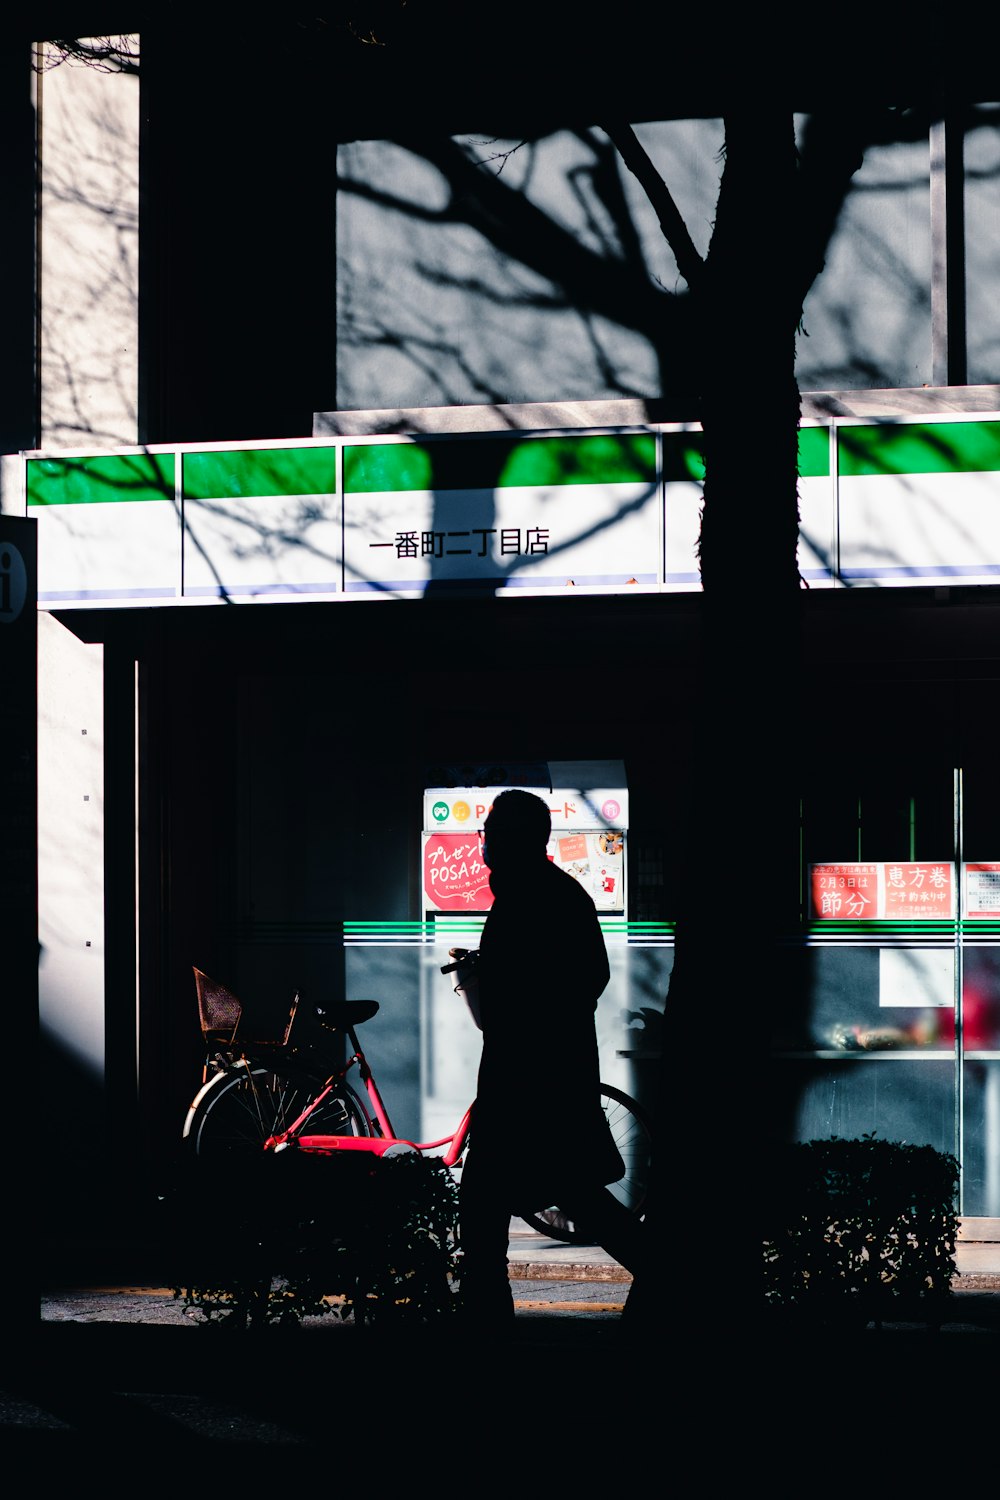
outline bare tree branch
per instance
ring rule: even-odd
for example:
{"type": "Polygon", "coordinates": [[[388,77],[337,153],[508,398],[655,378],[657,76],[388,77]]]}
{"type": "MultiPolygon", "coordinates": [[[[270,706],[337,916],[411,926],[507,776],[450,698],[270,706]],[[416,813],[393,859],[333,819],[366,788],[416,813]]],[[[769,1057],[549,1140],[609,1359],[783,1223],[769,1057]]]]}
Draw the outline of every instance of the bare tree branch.
{"type": "Polygon", "coordinates": [[[861,167],[867,146],[885,137],[888,126],[898,120],[898,113],[888,109],[845,110],[818,114],[807,121],[799,156],[798,191],[798,249],[795,274],[789,285],[789,315],[794,323],[798,323],[809,290],[824,268],[828,250],[854,175],[861,167]]]}
{"type": "MultiPolygon", "coordinates": [[[[450,188],[449,203],[435,214],[438,222],[464,223],[477,230],[494,249],[511,256],[564,289],[567,299],[627,325],[648,329],[654,321],[665,337],[668,326],[675,338],[680,337],[678,306],[687,294],[675,294],[634,276],[630,264],[589,248],[572,232],[497,174],[487,170],[453,139],[436,135],[399,142],[439,170],[450,188]]],[[[353,190],[365,191],[360,183],[353,190]]]]}
{"type": "Polygon", "coordinates": [[[50,71],[68,61],[77,61],[101,72],[139,74],[139,35],[122,34],[95,37],[53,38],[40,42],[33,65],[35,71],[41,73],[50,71]]]}
{"type": "Polygon", "coordinates": [[[704,264],[667,186],[635,134],[631,125],[602,126],[616,148],[625,164],[642,186],[655,212],[664,235],[676,259],[679,271],[692,291],[696,290],[703,276],[704,264]]]}

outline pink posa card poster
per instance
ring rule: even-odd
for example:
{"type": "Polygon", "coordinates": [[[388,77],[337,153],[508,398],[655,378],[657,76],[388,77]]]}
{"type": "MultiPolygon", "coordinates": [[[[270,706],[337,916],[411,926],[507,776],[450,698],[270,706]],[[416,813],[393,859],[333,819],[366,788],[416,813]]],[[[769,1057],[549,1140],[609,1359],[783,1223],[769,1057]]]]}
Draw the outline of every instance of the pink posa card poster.
{"type": "MultiPolygon", "coordinates": [[[[490,871],[483,858],[482,837],[476,830],[467,833],[437,832],[424,835],[423,849],[423,884],[427,909],[446,912],[486,913],[494,903],[489,884],[490,871]]],[[[548,857],[585,888],[599,910],[605,912],[624,912],[624,832],[610,830],[597,833],[574,832],[553,837],[548,844],[548,857]]]]}
{"type": "Polygon", "coordinates": [[[467,833],[436,833],[425,836],[423,855],[423,883],[429,909],[449,912],[456,911],[482,912],[492,907],[493,895],[489,885],[489,869],[483,860],[481,835],[474,830],[467,833]]]}

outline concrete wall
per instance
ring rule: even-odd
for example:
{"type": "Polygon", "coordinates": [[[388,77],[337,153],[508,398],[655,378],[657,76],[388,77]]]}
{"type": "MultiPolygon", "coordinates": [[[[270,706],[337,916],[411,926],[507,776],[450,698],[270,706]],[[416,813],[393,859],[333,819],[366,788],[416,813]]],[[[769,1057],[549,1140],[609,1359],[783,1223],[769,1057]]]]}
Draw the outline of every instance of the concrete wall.
{"type": "Polygon", "coordinates": [[[135,444],[137,438],[138,318],[139,83],[137,77],[66,62],[39,75],[37,88],[41,194],[39,253],[41,384],[41,445],[47,449],[135,444]]]}

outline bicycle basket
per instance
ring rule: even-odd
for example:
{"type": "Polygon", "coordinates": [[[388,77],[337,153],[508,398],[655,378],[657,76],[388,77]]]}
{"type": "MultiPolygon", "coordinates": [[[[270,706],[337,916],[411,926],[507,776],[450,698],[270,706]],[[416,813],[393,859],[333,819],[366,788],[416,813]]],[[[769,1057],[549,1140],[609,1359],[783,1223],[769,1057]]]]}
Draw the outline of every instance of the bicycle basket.
{"type": "Polygon", "coordinates": [[[271,1015],[255,1017],[253,1009],[248,1014],[241,1002],[230,990],[195,967],[194,971],[203,1037],[207,1045],[233,1047],[239,1029],[239,1047],[270,1048],[286,1048],[290,1046],[290,1039],[299,1003],[299,995],[295,993],[287,1018],[283,1024],[271,1015]]]}
{"type": "Polygon", "coordinates": [[[194,966],[194,973],[198,1000],[201,1029],[206,1042],[233,1043],[242,1014],[242,1005],[236,996],[224,986],[215,981],[194,966]]]}

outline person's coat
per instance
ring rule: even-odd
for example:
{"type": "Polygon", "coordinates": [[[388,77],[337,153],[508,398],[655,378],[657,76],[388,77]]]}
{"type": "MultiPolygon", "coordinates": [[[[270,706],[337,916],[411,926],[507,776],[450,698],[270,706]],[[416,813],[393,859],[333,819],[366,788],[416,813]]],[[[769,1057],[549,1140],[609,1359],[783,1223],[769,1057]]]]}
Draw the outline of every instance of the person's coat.
{"type": "Polygon", "coordinates": [[[600,1107],[600,1074],[595,1022],[596,1005],[610,978],[607,954],[594,903],[581,885],[543,856],[502,874],[490,875],[495,899],[482,933],[477,971],[483,1047],[469,1143],[474,1154],[507,1177],[528,1210],[566,1201],[575,1185],[599,1186],[619,1179],[624,1169],[600,1107]]]}

